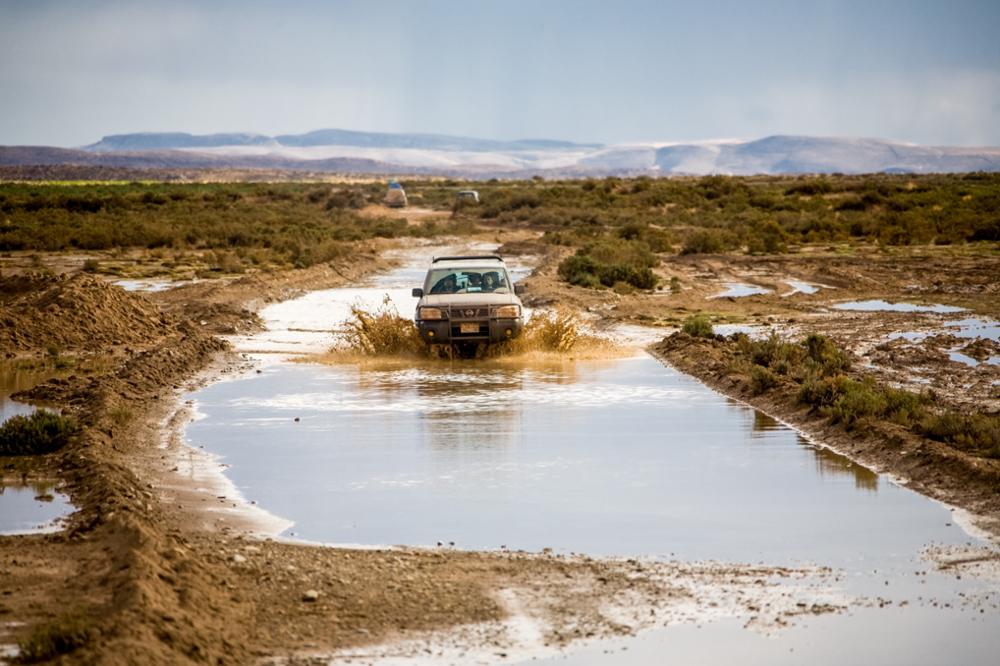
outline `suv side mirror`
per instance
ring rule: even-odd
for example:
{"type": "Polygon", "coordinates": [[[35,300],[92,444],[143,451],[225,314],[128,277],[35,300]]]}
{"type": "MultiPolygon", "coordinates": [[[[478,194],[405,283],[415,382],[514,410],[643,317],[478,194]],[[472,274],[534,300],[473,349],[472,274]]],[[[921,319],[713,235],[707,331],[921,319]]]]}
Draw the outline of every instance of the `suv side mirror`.
{"type": "Polygon", "coordinates": [[[413,288],[411,292],[411,295],[416,298],[422,298],[424,294],[422,288],[413,288]]]}
{"type": "Polygon", "coordinates": [[[515,295],[520,295],[524,293],[526,289],[525,290],[525,285],[519,283],[514,285],[514,291],[515,295]]]}

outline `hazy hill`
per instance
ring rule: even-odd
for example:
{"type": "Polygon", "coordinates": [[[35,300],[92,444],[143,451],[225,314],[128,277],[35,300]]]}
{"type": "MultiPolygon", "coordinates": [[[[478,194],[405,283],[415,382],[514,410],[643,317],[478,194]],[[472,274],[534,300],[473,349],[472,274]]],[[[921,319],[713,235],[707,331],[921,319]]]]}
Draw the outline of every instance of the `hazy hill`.
{"type": "Polygon", "coordinates": [[[579,148],[599,148],[599,144],[580,145],[569,142],[541,139],[528,139],[512,141],[503,141],[433,134],[364,132],[339,129],[322,129],[302,134],[289,134],[272,137],[248,133],[224,133],[205,135],[193,135],[185,133],[144,133],[109,135],[84,149],[94,151],[122,151],[179,149],[233,146],[313,147],[320,146],[341,146],[456,151],[488,151],[555,150],[579,148]]]}
{"type": "Polygon", "coordinates": [[[617,175],[835,173],[1000,171],[1000,148],[929,147],[865,138],[841,138],[777,135],[751,141],[717,141],[671,144],[656,143],[606,146],[539,139],[507,141],[429,134],[398,134],[325,129],[303,134],[270,136],[248,133],[197,135],[182,133],[145,133],[112,135],[80,150],[24,146],[0,147],[0,165],[22,166],[63,164],[139,168],[254,168],[389,174],[396,173],[483,177],[524,177],[538,174],[553,177],[575,177],[617,175]]]}

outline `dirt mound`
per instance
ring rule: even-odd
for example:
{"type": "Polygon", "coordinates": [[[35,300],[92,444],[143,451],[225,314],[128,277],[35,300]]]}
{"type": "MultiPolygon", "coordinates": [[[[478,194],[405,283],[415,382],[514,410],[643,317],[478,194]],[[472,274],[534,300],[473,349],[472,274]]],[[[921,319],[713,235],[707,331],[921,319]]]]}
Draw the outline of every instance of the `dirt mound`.
{"type": "Polygon", "coordinates": [[[141,295],[129,292],[90,275],[53,276],[35,274],[0,278],[0,347],[8,352],[54,349],[70,351],[101,351],[110,346],[132,344],[144,346],[150,344],[172,329],[172,324],[160,311],[158,307],[141,295]]]}

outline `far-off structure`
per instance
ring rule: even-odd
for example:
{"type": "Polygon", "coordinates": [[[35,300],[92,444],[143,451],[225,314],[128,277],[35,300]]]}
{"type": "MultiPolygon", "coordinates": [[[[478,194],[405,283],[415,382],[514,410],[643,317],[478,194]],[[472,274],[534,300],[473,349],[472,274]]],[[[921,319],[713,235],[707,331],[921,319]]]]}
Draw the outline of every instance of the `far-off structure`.
{"type": "Polygon", "coordinates": [[[392,208],[404,208],[407,204],[407,198],[404,190],[398,181],[392,180],[389,183],[387,192],[384,200],[385,206],[392,208]]]}

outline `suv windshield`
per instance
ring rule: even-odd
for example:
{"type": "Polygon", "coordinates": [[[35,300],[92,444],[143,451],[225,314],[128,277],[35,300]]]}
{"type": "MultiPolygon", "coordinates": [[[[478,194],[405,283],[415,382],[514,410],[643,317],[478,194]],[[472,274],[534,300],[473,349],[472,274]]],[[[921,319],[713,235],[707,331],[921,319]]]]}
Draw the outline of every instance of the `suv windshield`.
{"type": "Polygon", "coordinates": [[[509,283],[506,270],[499,268],[478,268],[472,269],[465,268],[433,269],[428,276],[429,295],[481,292],[495,292],[504,293],[509,291],[509,283]]]}

